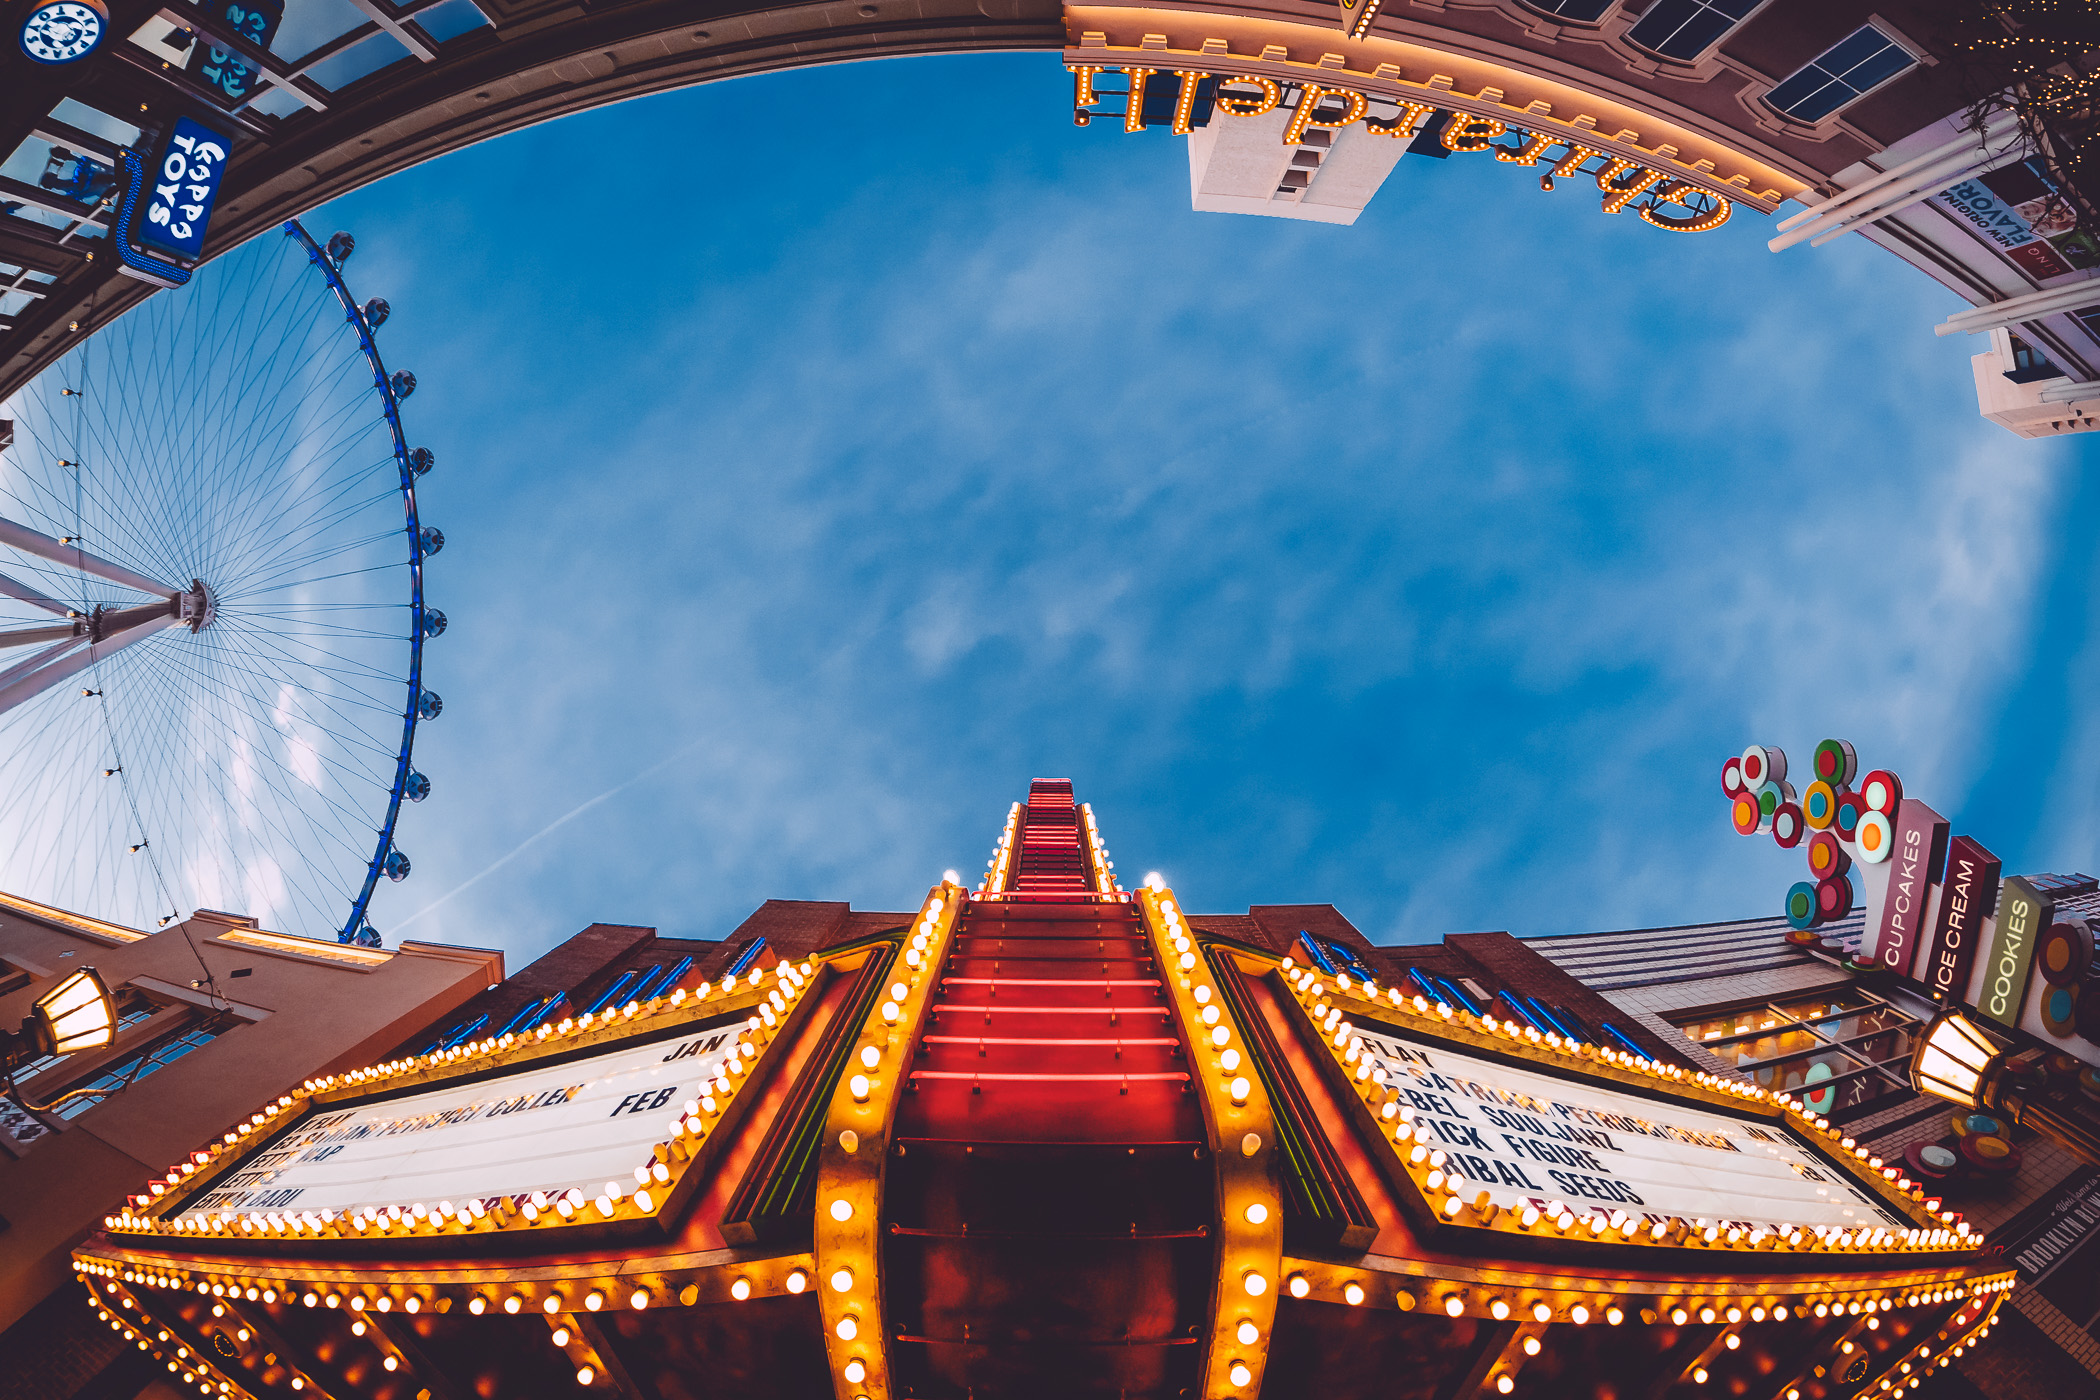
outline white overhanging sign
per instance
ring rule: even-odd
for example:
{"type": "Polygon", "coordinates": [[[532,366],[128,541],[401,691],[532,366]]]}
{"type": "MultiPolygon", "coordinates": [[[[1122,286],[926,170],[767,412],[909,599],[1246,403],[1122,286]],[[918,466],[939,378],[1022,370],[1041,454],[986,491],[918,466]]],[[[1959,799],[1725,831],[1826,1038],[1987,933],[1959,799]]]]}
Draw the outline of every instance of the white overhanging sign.
{"type": "Polygon", "coordinates": [[[1503,1209],[1560,1202],[1583,1214],[1600,1207],[1659,1222],[1671,1217],[1741,1228],[1910,1226],[1780,1126],[1551,1076],[1424,1044],[1383,1026],[1357,1029],[1361,1050],[1403,1107],[1411,1107],[1418,1140],[1446,1154],[1443,1171],[1461,1176],[1460,1193],[1469,1198],[1482,1189],[1503,1209]]]}
{"type": "Polygon", "coordinates": [[[389,1205],[485,1202],[542,1191],[551,1196],[574,1187],[593,1197],[611,1180],[633,1185],[633,1172],[668,1137],[687,1103],[719,1088],[744,1025],[742,1017],[720,1021],[677,1038],[623,1047],[592,1057],[360,1106],[318,1112],[288,1129],[183,1212],[345,1211],[389,1205]]]}

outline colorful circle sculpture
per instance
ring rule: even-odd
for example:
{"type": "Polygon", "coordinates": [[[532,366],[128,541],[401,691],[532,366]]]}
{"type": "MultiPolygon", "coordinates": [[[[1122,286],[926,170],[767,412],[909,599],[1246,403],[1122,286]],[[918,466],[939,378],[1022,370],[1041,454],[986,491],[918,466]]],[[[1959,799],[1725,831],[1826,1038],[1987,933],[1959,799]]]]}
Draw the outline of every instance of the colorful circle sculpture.
{"type": "Polygon", "coordinates": [[[1836,1091],[1835,1086],[1814,1091],[1808,1087],[1831,1080],[1833,1073],[1828,1063],[1819,1061],[1808,1067],[1802,1083],[1802,1100],[1810,1110],[1818,1114],[1828,1114],[1835,1105],[1836,1091]]]}
{"type": "Polygon", "coordinates": [[[1814,782],[1803,792],[1801,804],[1804,820],[1810,829],[1819,831],[1829,829],[1835,820],[1838,797],[1838,790],[1830,782],[1819,780],[1814,782]]]}
{"type": "Polygon", "coordinates": [[[1893,829],[1889,817],[1880,811],[1870,809],[1861,814],[1854,838],[1854,846],[1860,860],[1869,863],[1879,863],[1887,860],[1893,845],[1893,829]]]}
{"type": "Polygon", "coordinates": [[[1768,820],[1786,799],[1785,791],[1779,783],[1767,780],[1750,788],[1759,804],[1762,815],[1768,820]]]}
{"type": "Polygon", "coordinates": [[[1819,831],[1811,838],[1807,858],[1810,870],[1818,880],[1844,874],[1850,868],[1851,860],[1834,834],[1828,831],[1819,831]]]}
{"type": "Polygon", "coordinates": [[[1815,778],[1833,788],[1843,788],[1851,782],[1857,771],[1857,760],[1855,748],[1849,741],[1829,739],[1818,744],[1814,753],[1813,766],[1815,778]]]}
{"type": "Polygon", "coordinates": [[[2077,1033],[2080,990],[2076,985],[2045,984],[2039,998],[2039,1006],[2044,1027],[2057,1038],[2069,1038],[2077,1033]]]}
{"type": "Polygon", "coordinates": [[[1753,787],[1769,782],[1783,782],[1787,772],[1787,760],[1783,749],[1752,744],[1746,748],[1740,758],[1740,770],[1744,783],[1753,787]]]}
{"type": "Polygon", "coordinates": [[[1824,942],[1810,930],[1850,914],[1856,897],[1848,874],[1852,861],[1885,862],[1893,842],[1892,816],[1901,799],[1900,784],[1894,774],[1879,769],[1867,774],[1859,793],[1848,789],[1859,768],[1856,750],[1848,740],[1828,739],[1814,749],[1812,780],[1802,798],[1786,783],[1787,757],[1780,747],[1754,744],[1722,764],[1722,789],[1731,801],[1731,822],[1740,835],[1769,831],[1780,848],[1793,849],[1806,842],[1811,879],[1790,886],[1783,906],[1791,941],[1808,947],[1824,942]]]}
{"type": "MultiPolygon", "coordinates": [[[[1818,907],[1816,883],[1803,881],[1795,883],[1788,891],[1785,908],[1787,922],[1793,930],[1804,932],[1811,929],[1817,922],[1818,907]]],[[[1813,938],[1794,940],[1798,942],[1814,942],[1813,938]]]]}
{"type": "Polygon", "coordinates": [[[2094,959],[2094,945],[2091,931],[2083,920],[2058,920],[2044,933],[2036,948],[2035,965],[2047,982],[2056,986],[2077,985],[2088,977],[2094,959]]]}
{"type": "Polygon", "coordinates": [[[1960,1168],[1961,1160],[1957,1152],[1937,1143],[1922,1142],[1910,1144],[1905,1150],[1905,1161],[1919,1178],[1932,1181],[1942,1180],[1960,1168]]]}
{"type": "Polygon", "coordinates": [[[2017,1170],[2021,1159],[2020,1151],[2002,1134],[1971,1133],[1960,1139],[1960,1153],[1971,1168],[1993,1176],[2009,1174],[2017,1170]]]}
{"type": "Polygon", "coordinates": [[[1732,821],[1739,835],[1753,835],[1766,827],[1765,817],[1755,794],[1745,791],[1734,798],[1732,805],[1732,821]]]}
{"type": "Polygon", "coordinates": [[[1856,791],[1842,790],[1838,794],[1833,810],[1832,828],[1842,840],[1850,841],[1855,839],[1860,818],[1867,809],[1863,798],[1856,791]]]}

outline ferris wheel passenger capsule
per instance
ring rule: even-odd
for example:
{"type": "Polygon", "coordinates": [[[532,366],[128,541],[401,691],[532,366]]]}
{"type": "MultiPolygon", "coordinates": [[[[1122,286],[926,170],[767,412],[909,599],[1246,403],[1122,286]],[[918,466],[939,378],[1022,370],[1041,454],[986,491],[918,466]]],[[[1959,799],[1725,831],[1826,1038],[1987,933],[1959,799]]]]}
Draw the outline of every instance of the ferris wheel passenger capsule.
{"type": "Polygon", "coordinates": [[[339,268],[354,251],[356,244],[354,237],[347,232],[339,231],[331,237],[325,249],[326,255],[339,268]]]}
{"type": "Polygon", "coordinates": [[[431,793],[431,784],[426,775],[411,769],[404,781],[403,794],[411,802],[421,802],[431,793]]]}
{"type": "Polygon", "coordinates": [[[390,315],[390,304],[382,298],[375,297],[368,300],[360,310],[368,330],[375,331],[381,327],[390,315]]]}
{"type": "Polygon", "coordinates": [[[423,632],[426,637],[436,637],[445,631],[448,624],[446,616],[442,611],[434,609],[425,609],[423,619],[423,632]]]}
{"type": "Polygon", "coordinates": [[[400,851],[396,849],[389,851],[382,864],[383,871],[389,879],[398,882],[406,878],[411,872],[411,861],[400,851]]]}
{"type": "Polygon", "coordinates": [[[424,557],[433,556],[442,551],[445,541],[445,537],[442,531],[434,527],[426,527],[421,532],[420,538],[424,557]]]}
{"type": "Polygon", "coordinates": [[[418,477],[425,475],[435,466],[435,454],[425,446],[411,450],[409,457],[409,463],[412,471],[418,477]]]}
{"type": "Polygon", "coordinates": [[[397,401],[404,401],[414,393],[417,383],[415,375],[406,369],[395,372],[390,378],[389,382],[397,401]]]}
{"type": "Polygon", "coordinates": [[[433,720],[441,714],[443,706],[442,698],[432,691],[423,690],[418,697],[417,712],[422,719],[433,720]]]}

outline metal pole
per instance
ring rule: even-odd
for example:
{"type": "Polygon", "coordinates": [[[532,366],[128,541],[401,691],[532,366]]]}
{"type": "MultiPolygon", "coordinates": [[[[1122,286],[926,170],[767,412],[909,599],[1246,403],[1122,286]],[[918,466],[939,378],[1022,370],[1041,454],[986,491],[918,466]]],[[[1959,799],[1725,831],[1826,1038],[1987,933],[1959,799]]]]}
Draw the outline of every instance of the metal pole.
{"type": "Polygon", "coordinates": [[[144,593],[171,596],[184,591],[154,580],[115,563],[86,552],[76,544],[66,543],[14,522],[0,518],[0,543],[144,593]]]}
{"type": "Polygon", "coordinates": [[[1934,328],[1936,335],[1975,333],[2013,324],[2039,316],[2076,309],[2089,304],[2100,304],[2100,276],[2065,286],[2046,289],[1955,314],[1934,328]]]}
{"type": "Polygon", "coordinates": [[[2013,114],[2003,111],[1986,120],[1982,133],[1964,132],[1948,142],[1886,171],[1877,174],[1829,199],[1810,206],[1782,221],[1776,227],[1781,233],[1804,223],[1834,213],[1930,165],[1961,153],[1971,147],[1985,148],[1991,139],[2002,133],[2006,124],[2014,119],[2013,114]]]}
{"type": "Polygon", "coordinates": [[[168,627],[180,625],[180,618],[164,615],[115,633],[100,644],[93,644],[0,689],[0,715],[39,694],[53,685],[79,672],[94,662],[147,638],[168,627]]]}

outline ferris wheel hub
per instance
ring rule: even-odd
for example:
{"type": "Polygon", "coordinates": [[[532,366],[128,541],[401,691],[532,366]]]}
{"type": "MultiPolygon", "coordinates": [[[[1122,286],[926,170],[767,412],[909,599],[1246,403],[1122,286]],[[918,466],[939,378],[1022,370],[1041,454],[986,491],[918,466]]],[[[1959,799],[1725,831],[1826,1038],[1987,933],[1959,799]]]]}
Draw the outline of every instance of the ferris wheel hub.
{"type": "Polygon", "coordinates": [[[190,589],[175,596],[173,600],[179,620],[188,626],[194,634],[209,626],[216,616],[216,605],[214,597],[202,580],[194,578],[190,589]]]}

